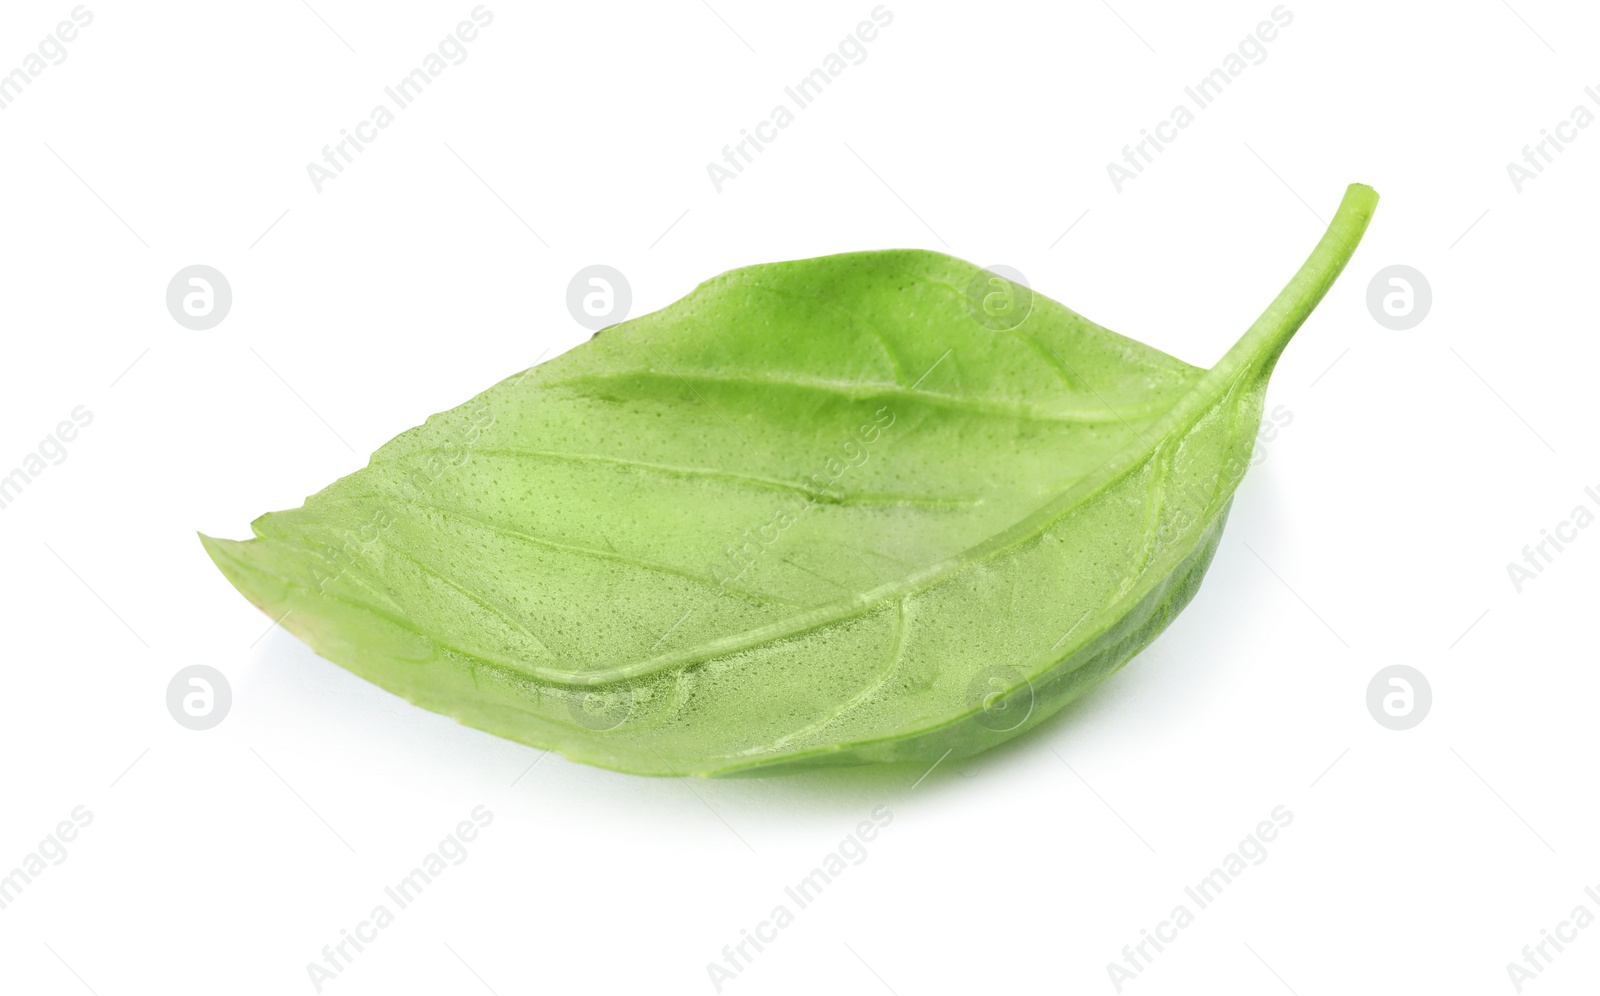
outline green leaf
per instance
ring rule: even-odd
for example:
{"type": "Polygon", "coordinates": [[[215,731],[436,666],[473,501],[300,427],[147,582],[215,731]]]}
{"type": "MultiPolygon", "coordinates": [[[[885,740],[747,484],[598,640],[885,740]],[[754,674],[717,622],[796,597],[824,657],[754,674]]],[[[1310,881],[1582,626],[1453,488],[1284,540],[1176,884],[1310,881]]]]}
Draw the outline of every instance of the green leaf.
{"type": "Polygon", "coordinates": [[[669,308],[620,324],[389,441],[364,467],[290,510],[261,516],[247,542],[201,538],[216,564],[248,599],[324,656],[411,701],[465,723],[592,764],[643,774],[724,774],[971,755],[1029,729],[1114,671],[1155,637],[1192,597],[1217,545],[1233,491],[1250,459],[1268,377],[1279,354],[1347,262],[1378,201],[1370,187],[1351,185],[1324,239],[1287,287],[1216,366],[1206,371],[1104,329],[1030,290],[946,255],[914,250],[857,253],[742,268],[712,279],[669,308]]]}

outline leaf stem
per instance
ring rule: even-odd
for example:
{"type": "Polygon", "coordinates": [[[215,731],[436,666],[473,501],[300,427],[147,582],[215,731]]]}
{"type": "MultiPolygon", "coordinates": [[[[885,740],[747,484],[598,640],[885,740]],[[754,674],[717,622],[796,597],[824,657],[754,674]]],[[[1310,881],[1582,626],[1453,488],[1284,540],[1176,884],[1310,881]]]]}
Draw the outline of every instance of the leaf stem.
{"type": "Polygon", "coordinates": [[[1286,345],[1330,288],[1352,255],[1374,213],[1379,197],[1374,188],[1354,182],[1348,188],[1326,232],[1295,275],[1240,339],[1217,364],[1217,368],[1251,369],[1258,378],[1270,374],[1286,345]]]}

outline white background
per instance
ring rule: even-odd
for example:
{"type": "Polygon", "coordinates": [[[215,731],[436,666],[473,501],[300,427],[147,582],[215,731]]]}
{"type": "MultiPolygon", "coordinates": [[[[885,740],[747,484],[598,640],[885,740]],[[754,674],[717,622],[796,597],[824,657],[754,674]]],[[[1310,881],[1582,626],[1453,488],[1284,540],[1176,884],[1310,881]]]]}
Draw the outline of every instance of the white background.
{"type": "MultiPolygon", "coordinates": [[[[796,993],[1115,992],[1106,970],[1278,805],[1295,814],[1282,836],[1123,991],[1190,994],[1515,993],[1505,967],[1599,888],[1594,601],[1600,528],[1580,536],[1518,594],[1505,569],[1600,486],[1594,439],[1597,126],[1589,128],[1518,194],[1505,168],[1600,85],[1594,6],[1537,0],[1412,3],[1290,0],[1294,23],[1121,194],[1105,170],[1270,14],[1272,2],[888,3],[894,23],[735,181],[716,193],[704,168],[870,14],[872,0],[492,4],[494,24],[320,195],[305,170],[470,13],[472,2],[320,0],[227,5],[197,2],[90,4],[95,22],[0,115],[1,473],[11,470],[78,404],[95,420],[0,516],[4,635],[0,873],[24,859],[76,805],[94,821],[0,916],[0,990],[22,993],[312,993],[306,970],[478,804],[495,815],[468,853],[322,991],[340,993],[715,992],[706,970],[878,805],[894,822],[724,992],[796,993]],[[1036,289],[1113,328],[1203,366],[1214,362],[1293,272],[1352,180],[1373,184],[1385,198],[1354,262],[1284,355],[1268,397],[1294,416],[1243,484],[1209,579],[1186,613],[1148,650],[1066,715],[990,754],[933,770],[696,783],[611,774],[525,748],[415,708],[320,659],[245,603],[209,562],[194,532],[243,538],[255,514],[296,505],[399,432],[587,334],[565,309],[568,278],[595,261],[624,271],[641,315],[737,264],[910,245],[1021,269],[1036,289]],[[232,714],[207,733],[180,728],[163,701],[172,674],[197,662],[222,669],[234,688],[232,714]],[[1368,680],[1395,662],[1419,667],[1433,685],[1433,712],[1407,733],[1380,728],[1364,706],[1368,680]],[[1433,311],[1409,332],[1380,327],[1364,304],[1371,275],[1392,262],[1417,267],[1433,286],[1433,311]],[[192,262],[226,273],[236,300],[217,329],[190,332],[165,311],[167,281],[192,262]]],[[[18,66],[74,4],[13,0],[0,9],[0,73],[18,66]]],[[[1587,928],[1524,992],[1590,993],[1600,975],[1600,927],[1587,928]]]]}

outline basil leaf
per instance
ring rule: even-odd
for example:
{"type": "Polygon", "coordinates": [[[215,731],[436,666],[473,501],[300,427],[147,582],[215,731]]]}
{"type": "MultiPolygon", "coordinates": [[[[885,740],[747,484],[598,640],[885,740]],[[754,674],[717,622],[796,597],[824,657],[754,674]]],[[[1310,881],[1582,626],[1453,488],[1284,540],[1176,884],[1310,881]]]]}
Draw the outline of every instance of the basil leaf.
{"type": "Polygon", "coordinates": [[[246,597],[328,659],[418,704],[477,727],[597,765],[644,774],[722,774],[880,761],[922,762],[984,750],[1035,725],[1112,672],[1153,639],[1193,596],[1218,542],[1231,497],[1251,455],[1268,377],[1282,349],[1343,268],[1377,204],[1371,188],[1353,184],[1324,238],[1286,288],[1215,367],[1205,371],[1109,331],[1005,278],[937,253],[914,250],[858,253],[748,267],[712,279],[669,308],[608,328],[588,342],[394,438],[363,468],[290,510],[261,516],[247,542],[201,538],[218,567],[246,597]]]}

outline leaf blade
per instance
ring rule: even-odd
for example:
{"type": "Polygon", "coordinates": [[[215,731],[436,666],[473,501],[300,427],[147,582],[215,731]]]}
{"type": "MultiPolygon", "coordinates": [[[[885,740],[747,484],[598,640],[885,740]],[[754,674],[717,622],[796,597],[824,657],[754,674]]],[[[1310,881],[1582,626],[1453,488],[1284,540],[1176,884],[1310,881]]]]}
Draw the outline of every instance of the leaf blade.
{"type": "Polygon", "coordinates": [[[1250,450],[1271,365],[1350,256],[1377,196],[1353,186],[1333,225],[1297,276],[1218,365],[1206,372],[1104,329],[1041,297],[1017,327],[998,331],[973,320],[963,288],[990,275],[942,254],[892,250],[746,268],[709,281],[674,306],[616,327],[385,444],[367,467],[290,510],[257,519],[250,542],[202,540],[235,587],[326,656],[427,708],[578,759],[646,774],[721,773],[867,760],[924,760],[926,750],[977,751],[1033,725],[1136,654],[1194,594],[1250,450]],[[1024,723],[996,731],[980,678],[1013,697],[1023,685],[1036,694],[1024,723]]]}

